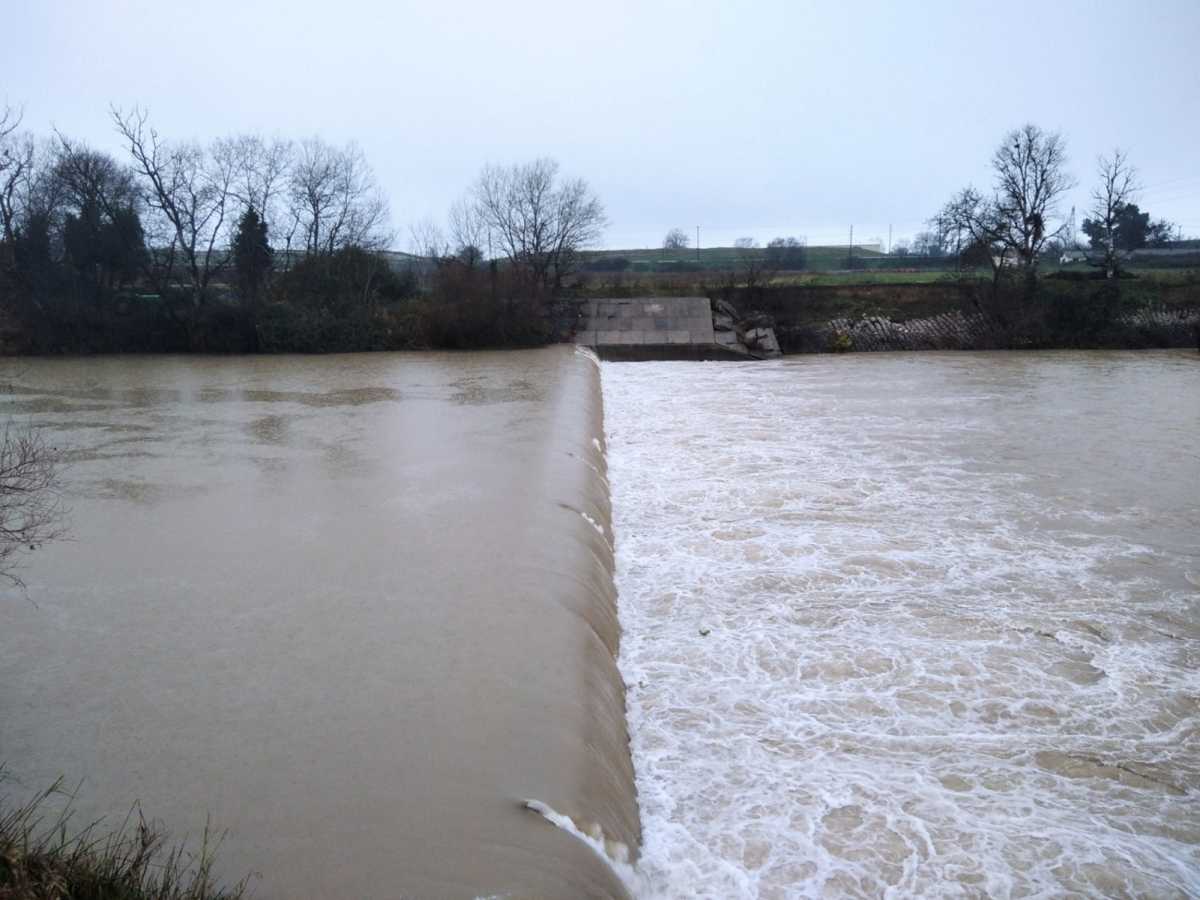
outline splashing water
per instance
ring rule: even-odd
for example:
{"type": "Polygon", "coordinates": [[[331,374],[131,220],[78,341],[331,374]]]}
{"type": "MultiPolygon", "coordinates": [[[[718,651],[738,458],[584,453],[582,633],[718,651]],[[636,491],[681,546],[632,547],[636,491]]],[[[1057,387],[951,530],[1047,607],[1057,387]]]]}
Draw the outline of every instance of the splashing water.
{"type": "Polygon", "coordinates": [[[1200,590],[1200,363],[1183,353],[865,355],[759,364],[605,363],[602,368],[628,713],[643,825],[639,893],[669,897],[945,896],[1196,895],[1200,890],[1200,590]]]}

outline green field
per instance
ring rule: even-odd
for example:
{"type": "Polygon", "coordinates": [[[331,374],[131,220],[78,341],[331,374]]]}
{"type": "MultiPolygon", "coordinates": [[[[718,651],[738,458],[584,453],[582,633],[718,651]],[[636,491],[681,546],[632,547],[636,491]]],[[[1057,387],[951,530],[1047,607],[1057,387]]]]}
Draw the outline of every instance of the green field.
{"type": "MultiPolygon", "coordinates": [[[[959,270],[952,259],[936,260],[896,257],[873,250],[855,247],[852,265],[847,246],[807,246],[804,270],[783,270],[766,273],[771,284],[826,286],[858,284],[927,284],[955,280],[970,274],[959,270]]],[[[747,251],[729,247],[708,248],[671,251],[659,248],[589,251],[581,254],[581,262],[592,278],[606,280],[617,275],[663,282],[662,288],[670,282],[709,282],[718,273],[737,273],[745,268],[747,252],[760,261],[766,252],[762,247],[747,251]],[[594,269],[595,264],[612,260],[628,260],[628,267],[621,272],[594,269]]],[[[1129,268],[1128,274],[1137,278],[1167,284],[1194,284],[1200,277],[1196,268],[1157,267],[1140,265],[1129,268]]],[[[1083,274],[1096,271],[1083,262],[1061,266],[1054,260],[1046,259],[1038,269],[1045,275],[1061,271],[1083,274]]],[[[985,268],[973,272],[975,277],[990,277],[990,271],[985,268]]]]}
{"type": "MultiPolygon", "coordinates": [[[[848,271],[821,271],[778,274],[771,279],[770,285],[800,285],[823,286],[853,284],[858,285],[887,284],[926,284],[958,280],[962,273],[952,270],[933,269],[910,271],[864,270],[848,271]]],[[[987,277],[987,273],[981,270],[973,273],[977,277],[987,277]]]]}
{"type": "MultiPolygon", "coordinates": [[[[669,270],[675,266],[698,266],[705,271],[725,271],[737,268],[747,252],[733,247],[713,247],[701,249],[665,250],[659,248],[592,251],[581,254],[584,264],[601,259],[624,258],[630,260],[631,266],[630,271],[658,271],[669,270]]],[[[843,246],[808,246],[806,269],[814,270],[847,269],[848,248],[843,246]]],[[[884,259],[885,255],[873,250],[854,247],[854,257],[866,261],[884,259]]],[[[761,258],[766,251],[762,248],[756,248],[749,253],[761,258]]]]}

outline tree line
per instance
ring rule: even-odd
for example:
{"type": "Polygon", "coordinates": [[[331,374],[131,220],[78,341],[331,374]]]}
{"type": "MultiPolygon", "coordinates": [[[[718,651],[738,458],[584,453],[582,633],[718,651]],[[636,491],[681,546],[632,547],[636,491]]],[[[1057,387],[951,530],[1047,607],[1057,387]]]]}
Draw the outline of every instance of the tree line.
{"type": "MultiPolygon", "coordinates": [[[[989,264],[995,278],[1008,269],[1031,277],[1046,255],[1081,249],[1071,221],[1063,217],[1063,197],[1078,184],[1068,170],[1067,145],[1062,135],[1029,123],[1006,134],[992,156],[993,185],[989,191],[967,186],[952,197],[931,222],[935,229],[917,236],[918,250],[933,254],[950,253],[976,265],[989,264]]],[[[1140,189],[1138,174],[1125,151],[1119,149],[1098,158],[1088,211],[1081,227],[1105,279],[1117,278],[1126,252],[1142,248],[1167,245],[1179,230],[1164,220],[1153,221],[1135,203],[1140,189]]]]}
{"type": "Polygon", "coordinates": [[[354,142],[338,147],[316,137],[298,140],[242,133],[205,143],[167,138],[156,128],[145,109],[110,108],[110,121],[124,151],[114,156],[58,131],[40,137],[24,130],[19,110],[0,106],[0,298],[43,339],[35,349],[88,349],[88,335],[108,334],[119,345],[145,338],[148,346],[106,346],[93,349],[345,349],[425,345],[434,331],[463,344],[509,339],[492,333],[500,316],[524,312],[524,340],[537,340],[547,302],[577,265],[579,249],[597,240],[606,219],[600,202],[583,179],[563,178],[551,159],[510,166],[487,166],[451,211],[451,237],[430,236],[424,259],[402,261],[387,251],[395,239],[386,198],[364,153],[354,142]],[[464,301],[474,301],[472,334],[455,336],[445,310],[434,309],[437,300],[450,300],[465,314],[464,301]]]}

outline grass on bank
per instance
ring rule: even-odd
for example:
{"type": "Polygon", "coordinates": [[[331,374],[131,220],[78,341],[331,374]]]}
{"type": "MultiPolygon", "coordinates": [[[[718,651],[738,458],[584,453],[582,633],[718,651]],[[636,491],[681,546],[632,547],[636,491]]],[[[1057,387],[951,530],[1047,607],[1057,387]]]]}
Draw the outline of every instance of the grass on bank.
{"type": "Polygon", "coordinates": [[[238,900],[246,896],[246,880],[227,888],[213,882],[214,854],[220,841],[206,829],[198,851],[188,851],[182,843],[172,843],[161,827],[147,822],[135,808],[116,831],[106,831],[98,821],[76,829],[70,799],[58,782],[26,802],[15,802],[11,797],[0,794],[0,900],[238,900]]]}
{"type": "MultiPolygon", "coordinates": [[[[870,269],[831,271],[778,272],[769,275],[762,286],[769,291],[787,291],[794,288],[834,288],[875,290],[892,287],[916,289],[931,286],[935,292],[958,286],[991,282],[993,273],[988,269],[923,268],[890,270],[870,269]]],[[[572,287],[575,295],[581,297],[658,295],[663,296],[691,295],[704,296],[727,287],[745,288],[745,280],[736,274],[711,271],[689,272],[626,272],[582,272],[572,287]]],[[[1173,268],[1130,267],[1122,288],[1152,292],[1162,289],[1172,292],[1183,290],[1192,298],[1200,292],[1200,269],[1183,267],[1173,268]]],[[[1065,266],[1047,264],[1040,267],[1041,277],[1085,279],[1096,270],[1082,265],[1065,266]]],[[[860,311],[851,304],[843,308],[830,310],[833,316],[853,316],[860,311]]],[[[918,295],[897,294],[905,306],[918,295]]],[[[844,300],[852,294],[839,294],[844,300]]]]}

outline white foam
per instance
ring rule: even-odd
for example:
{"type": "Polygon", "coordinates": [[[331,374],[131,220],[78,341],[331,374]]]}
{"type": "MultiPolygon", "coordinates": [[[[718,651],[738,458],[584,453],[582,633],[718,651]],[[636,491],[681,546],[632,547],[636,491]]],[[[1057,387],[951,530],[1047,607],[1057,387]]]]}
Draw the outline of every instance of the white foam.
{"type": "Polygon", "coordinates": [[[603,538],[607,541],[607,537],[603,525],[594,518],[584,511],[580,511],[581,517],[603,538]]]}
{"type": "Polygon", "coordinates": [[[601,366],[601,362],[597,354],[590,348],[584,345],[575,344],[575,354],[584,357],[590,361],[598,368],[601,366]]]}
{"type": "MultiPolygon", "coordinates": [[[[1195,524],[1194,505],[1123,506],[1105,495],[1112,470],[1064,472],[1051,451],[1090,420],[1056,423],[1055,410],[1024,405],[1020,422],[1003,414],[1029,383],[1006,373],[995,384],[961,375],[961,357],[926,357],[911,384],[898,385],[885,358],[868,386],[845,383],[846,366],[829,361],[736,365],[602,364],[622,636],[621,655],[644,836],[638,874],[644,890],[672,897],[936,896],[1185,895],[1200,893],[1200,825],[1193,800],[1199,785],[1200,597],[1178,573],[1196,568],[1200,547],[1188,559],[1169,549],[1172,535],[1195,524]]],[[[1168,457],[1200,442],[1200,423],[1162,435],[1168,457]]],[[[1087,398],[1092,387],[1066,383],[1063,395],[1087,398]]],[[[1196,480],[1178,472],[1181,490],[1196,492],[1196,480]]]]}
{"type": "Polygon", "coordinates": [[[542,801],[534,799],[527,799],[522,802],[526,808],[538,814],[555,826],[568,833],[588,846],[613,872],[632,895],[639,897],[646,897],[648,888],[628,860],[628,848],[619,843],[607,842],[598,827],[593,834],[581,830],[570,817],[558,812],[542,801]]]}

